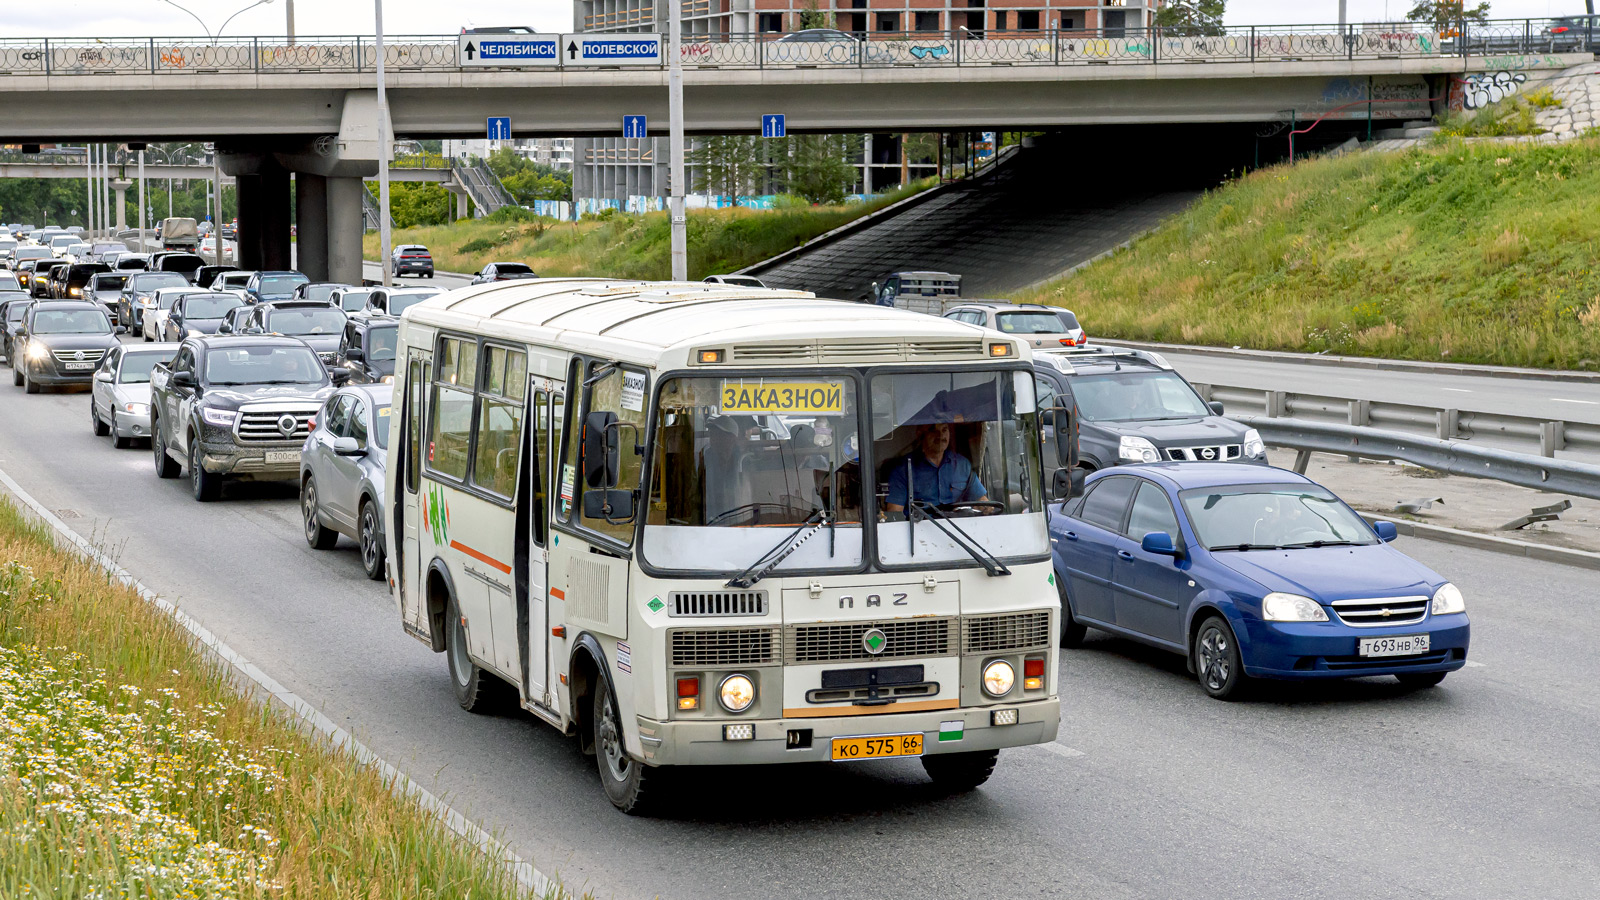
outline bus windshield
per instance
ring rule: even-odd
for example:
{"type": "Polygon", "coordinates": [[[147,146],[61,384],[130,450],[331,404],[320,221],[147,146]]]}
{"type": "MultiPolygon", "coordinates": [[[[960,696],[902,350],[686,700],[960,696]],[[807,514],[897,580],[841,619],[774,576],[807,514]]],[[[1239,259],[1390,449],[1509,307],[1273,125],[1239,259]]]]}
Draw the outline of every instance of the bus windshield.
{"type": "Polygon", "coordinates": [[[859,567],[863,560],[862,522],[875,523],[880,564],[896,566],[941,566],[972,563],[974,555],[952,531],[978,545],[984,555],[1013,557],[1043,555],[1048,545],[1037,515],[1043,512],[1039,438],[1032,377],[1023,372],[967,370],[902,372],[875,376],[865,411],[852,376],[843,372],[668,379],[661,386],[654,441],[655,455],[643,546],[645,558],[660,569],[740,572],[798,529],[815,531],[772,569],[775,573],[859,567]],[[862,435],[863,411],[872,434],[862,435]]]}
{"type": "Polygon", "coordinates": [[[825,513],[833,525],[800,545],[775,570],[797,569],[858,568],[863,560],[859,417],[855,381],[841,372],[803,376],[676,378],[662,383],[655,441],[657,463],[646,525],[644,539],[644,555],[657,567],[684,570],[740,571],[797,527],[821,525],[825,513]]]}

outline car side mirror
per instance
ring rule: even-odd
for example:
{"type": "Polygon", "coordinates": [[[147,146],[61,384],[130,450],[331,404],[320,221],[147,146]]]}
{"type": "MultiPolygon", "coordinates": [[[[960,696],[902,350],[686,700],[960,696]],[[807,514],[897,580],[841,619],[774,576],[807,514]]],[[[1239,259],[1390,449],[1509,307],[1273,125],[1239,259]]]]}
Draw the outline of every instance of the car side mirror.
{"type": "Polygon", "coordinates": [[[355,437],[344,436],[336,438],[332,445],[333,452],[340,456],[359,456],[365,452],[355,437]]]}
{"type": "Polygon", "coordinates": [[[121,335],[127,333],[127,327],[119,325],[114,328],[114,334],[121,335]]]}
{"type": "Polygon", "coordinates": [[[1208,406],[1214,415],[1221,416],[1225,415],[1223,402],[1217,401],[1209,401],[1208,406]]]}
{"type": "Polygon", "coordinates": [[[364,351],[358,347],[349,347],[344,351],[344,355],[347,360],[354,361],[364,361],[364,351]]]}
{"type": "Polygon", "coordinates": [[[107,371],[97,371],[94,376],[94,380],[98,382],[111,383],[113,380],[111,373],[107,371]]]}
{"type": "Polygon", "coordinates": [[[191,388],[195,387],[197,383],[192,373],[186,372],[177,372],[172,374],[169,382],[171,386],[182,388],[191,388]]]}
{"type": "Polygon", "coordinates": [[[225,334],[233,333],[233,328],[230,322],[225,321],[219,325],[218,333],[225,334]]]}
{"type": "Polygon", "coordinates": [[[624,524],[632,521],[635,515],[633,492],[628,490],[606,489],[586,490],[582,496],[584,517],[603,519],[610,524],[624,524]]]}
{"type": "Polygon", "coordinates": [[[351,375],[350,369],[343,367],[334,367],[329,372],[332,383],[336,386],[343,386],[349,382],[351,375]]]}
{"type": "MultiPolygon", "coordinates": [[[[585,418],[582,435],[582,466],[585,486],[592,488],[610,488],[617,483],[620,458],[619,438],[616,413],[597,411],[588,414],[585,418]]],[[[586,492],[584,499],[587,508],[590,493],[586,492]]]]}
{"type": "Polygon", "coordinates": [[[1386,543],[1395,541],[1399,535],[1397,527],[1394,522],[1384,521],[1378,521],[1373,523],[1373,528],[1375,533],[1380,540],[1386,543]]]}
{"type": "Polygon", "coordinates": [[[1144,536],[1141,542],[1141,548],[1144,552],[1157,555],[1174,556],[1180,555],[1180,551],[1176,547],[1170,533],[1157,531],[1148,533],[1144,536]]]}

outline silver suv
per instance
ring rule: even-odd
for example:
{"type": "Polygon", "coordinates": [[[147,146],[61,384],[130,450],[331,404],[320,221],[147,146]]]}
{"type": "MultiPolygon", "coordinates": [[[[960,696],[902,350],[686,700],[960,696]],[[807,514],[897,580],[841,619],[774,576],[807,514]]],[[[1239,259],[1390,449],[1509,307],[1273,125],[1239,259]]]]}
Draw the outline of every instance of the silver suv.
{"type": "Polygon", "coordinates": [[[1087,336],[1073,312],[1064,308],[1035,304],[1015,304],[997,301],[969,301],[950,307],[943,317],[996,330],[1009,335],[1025,339],[1035,348],[1083,347],[1087,342],[1087,336]]]}

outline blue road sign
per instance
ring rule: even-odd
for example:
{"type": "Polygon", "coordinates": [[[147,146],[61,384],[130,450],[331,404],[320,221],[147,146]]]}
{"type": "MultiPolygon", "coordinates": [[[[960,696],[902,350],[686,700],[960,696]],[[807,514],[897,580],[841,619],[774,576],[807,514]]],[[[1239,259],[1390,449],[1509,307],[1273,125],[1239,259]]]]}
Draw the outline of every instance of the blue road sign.
{"type": "Polygon", "coordinates": [[[647,117],[643,115],[624,115],[623,120],[623,138],[645,138],[647,133],[647,117]]]}
{"type": "Polygon", "coordinates": [[[509,117],[488,117],[487,122],[487,140],[508,140],[512,139],[511,128],[511,121],[509,117]]]}
{"type": "Polygon", "coordinates": [[[786,138],[786,118],[784,114],[767,114],[762,117],[762,137],[767,138],[786,138]]]}

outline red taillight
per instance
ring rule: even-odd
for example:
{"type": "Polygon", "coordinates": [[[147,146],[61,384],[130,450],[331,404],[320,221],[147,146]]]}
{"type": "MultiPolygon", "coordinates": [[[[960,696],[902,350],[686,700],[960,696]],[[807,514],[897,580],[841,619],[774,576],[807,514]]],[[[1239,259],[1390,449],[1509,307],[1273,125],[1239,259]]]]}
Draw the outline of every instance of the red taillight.
{"type": "Polygon", "coordinates": [[[313,417],[308,420],[308,431],[314,431],[316,427],[316,421],[314,417],[313,417]]]}
{"type": "Polygon", "coordinates": [[[1078,346],[1086,345],[1087,339],[1086,333],[1081,333],[1076,342],[1078,346]]]}
{"type": "Polygon", "coordinates": [[[1041,658],[1029,658],[1024,661],[1024,677],[1028,678],[1043,677],[1045,661],[1041,658]]]}

